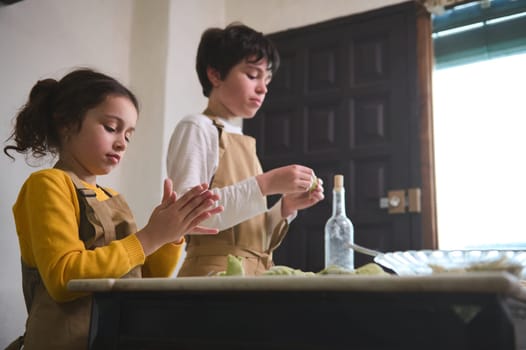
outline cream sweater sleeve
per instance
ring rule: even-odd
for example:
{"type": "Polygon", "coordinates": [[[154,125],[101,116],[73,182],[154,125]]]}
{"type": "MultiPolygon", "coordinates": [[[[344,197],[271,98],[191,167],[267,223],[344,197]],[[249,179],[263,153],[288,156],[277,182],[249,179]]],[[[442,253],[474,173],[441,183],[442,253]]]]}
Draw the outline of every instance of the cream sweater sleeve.
{"type": "MultiPolygon", "coordinates": [[[[216,128],[208,117],[199,114],[186,117],[178,123],[171,137],[167,157],[167,172],[174,184],[174,190],[181,195],[192,187],[201,183],[210,183],[218,165],[219,155],[218,133],[216,128]]],[[[221,230],[227,229],[252,217],[267,211],[266,201],[254,176],[233,185],[215,189],[214,190],[221,198],[218,204],[224,206],[224,211],[203,222],[202,226],[217,228],[221,230]]]]}

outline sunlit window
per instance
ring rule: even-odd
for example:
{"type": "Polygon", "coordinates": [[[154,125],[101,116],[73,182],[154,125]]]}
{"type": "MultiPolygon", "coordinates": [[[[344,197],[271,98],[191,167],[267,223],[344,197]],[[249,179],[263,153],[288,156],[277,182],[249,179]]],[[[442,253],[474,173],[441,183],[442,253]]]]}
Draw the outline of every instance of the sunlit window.
{"type": "Polygon", "coordinates": [[[469,64],[436,70],[433,76],[434,128],[439,246],[442,249],[487,248],[503,248],[526,249],[526,241],[526,170],[526,54],[519,54],[469,64]]]}

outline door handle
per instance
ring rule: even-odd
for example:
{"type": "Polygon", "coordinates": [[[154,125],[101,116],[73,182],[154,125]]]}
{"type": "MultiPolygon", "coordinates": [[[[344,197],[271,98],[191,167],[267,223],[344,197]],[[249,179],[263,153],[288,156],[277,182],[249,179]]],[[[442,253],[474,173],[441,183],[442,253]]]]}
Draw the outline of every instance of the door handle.
{"type": "Polygon", "coordinates": [[[388,209],[388,214],[402,214],[407,212],[412,213],[421,213],[421,188],[411,188],[406,190],[404,189],[391,190],[387,192],[387,197],[382,197],[379,202],[380,208],[384,209],[388,209]]]}

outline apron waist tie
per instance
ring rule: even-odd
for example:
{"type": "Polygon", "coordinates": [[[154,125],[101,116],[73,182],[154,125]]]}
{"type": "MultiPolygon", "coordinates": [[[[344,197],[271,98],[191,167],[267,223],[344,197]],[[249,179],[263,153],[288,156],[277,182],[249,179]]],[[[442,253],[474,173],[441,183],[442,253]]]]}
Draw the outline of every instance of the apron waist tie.
{"type": "Polygon", "coordinates": [[[200,245],[198,246],[190,244],[187,248],[186,257],[193,258],[201,256],[225,256],[225,257],[229,254],[236,256],[247,258],[258,258],[267,269],[273,266],[272,258],[272,254],[267,252],[262,252],[246,247],[233,246],[225,245],[200,245]]]}

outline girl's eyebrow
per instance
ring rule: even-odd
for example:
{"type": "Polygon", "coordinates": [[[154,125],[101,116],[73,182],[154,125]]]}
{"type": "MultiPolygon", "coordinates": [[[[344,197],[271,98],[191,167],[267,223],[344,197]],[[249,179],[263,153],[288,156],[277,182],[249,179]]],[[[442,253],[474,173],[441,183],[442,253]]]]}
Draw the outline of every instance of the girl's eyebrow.
{"type": "MultiPolygon", "coordinates": [[[[105,114],[104,116],[109,119],[115,120],[118,124],[124,124],[123,119],[120,117],[115,115],[109,114],[105,114]]],[[[137,129],[133,126],[130,127],[126,129],[129,131],[135,132],[134,131],[137,129]]]]}

